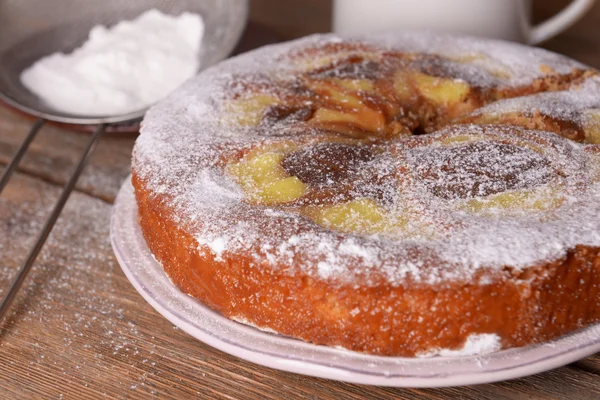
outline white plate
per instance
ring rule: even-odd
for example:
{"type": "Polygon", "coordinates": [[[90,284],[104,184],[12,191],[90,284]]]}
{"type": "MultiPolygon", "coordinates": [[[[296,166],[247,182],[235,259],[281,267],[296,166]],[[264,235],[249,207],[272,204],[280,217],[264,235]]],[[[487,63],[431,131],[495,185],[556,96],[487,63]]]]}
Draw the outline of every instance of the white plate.
{"type": "Polygon", "coordinates": [[[363,384],[404,387],[431,387],[469,385],[515,378],[537,373],[564,365],[600,351],[600,324],[595,325],[547,343],[522,348],[505,350],[479,356],[416,358],[388,357],[361,354],[341,349],[319,346],[276,334],[268,333],[230,320],[183,293],[170,281],[151,254],[142,236],[137,217],[137,208],[129,178],[122,187],[114,205],[111,221],[111,242],[117,258],[125,274],[136,289],[155,309],[175,325],[194,337],[225,352],[264,366],[307,375],[363,384]]]}

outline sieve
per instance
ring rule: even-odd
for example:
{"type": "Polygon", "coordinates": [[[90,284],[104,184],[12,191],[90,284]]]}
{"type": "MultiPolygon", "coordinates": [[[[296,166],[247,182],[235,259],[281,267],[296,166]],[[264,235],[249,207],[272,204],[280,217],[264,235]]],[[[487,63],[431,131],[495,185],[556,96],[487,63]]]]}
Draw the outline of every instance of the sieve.
{"type": "Polygon", "coordinates": [[[121,115],[88,116],[70,114],[53,109],[22,85],[19,78],[22,71],[42,57],[57,52],[67,53],[82,45],[94,25],[112,26],[120,21],[133,19],[149,9],[154,8],[171,15],[178,15],[185,11],[196,13],[203,17],[205,28],[200,54],[200,70],[225,58],[235,46],[246,23],[248,0],[150,0],[142,1],[104,0],[48,0],[41,2],[37,0],[0,0],[0,100],[21,111],[37,118],[0,177],[0,195],[36,135],[47,121],[78,125],[95,126],[80,159],[62,191],[53,209],[0,305],[0,322],[5,315],[44,244],[74,187],[89,158],[107,127],[121,123],[134,123],[142,118],[147,108],[121,115]]]}

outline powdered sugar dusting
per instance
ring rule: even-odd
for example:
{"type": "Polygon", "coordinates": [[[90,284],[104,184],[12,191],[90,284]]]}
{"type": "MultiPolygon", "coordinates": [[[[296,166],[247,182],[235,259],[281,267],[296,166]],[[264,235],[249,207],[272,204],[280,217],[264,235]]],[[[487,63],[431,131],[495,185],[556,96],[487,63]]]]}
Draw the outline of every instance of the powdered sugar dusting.
{"type": "Polygon", "coordinates": [[[455,350],[449,349],[440,349],[434,350],[418,355],[418,357],[425,358],[436,356],[451,357],[481,355],[497,351],[501,349],[500,337],[495,334],[470,334],[468,337],[463,348],[455,350]]]}
{"type": "MultiPolygon", "coordinates": [[[[415,139],[399,140],[371,164],[381,176],[404,162],[412,166],[425,159],[430,166],[445,159],[428,157],[419,147],[422,140],[440,140],[466,134],[479,136],[498,145],[486,148],[493,162],[482,170],[490,179],[476,190],[498,193],[532,189],[515,211],[498,212],[486,211],[485,200],[469,203],[479,192],[464,195],[464,188],[475,188],[468,168],[478,160],[464,160],[452,167],[459,171],[451,177],[432,178],[411,186],[404,193],[410,201],[401,202],[396,191],[384,193],[398,214],[412,212],[420,219],[408,221],[405,229],[381,234],[345,234],[319,226],[293,209],[250,205],[243,201],[243,193],[230,176],[223,172],[225,163],[241,151],[256,144],[279,140],[307,140],[321,133],[307,126],[301,131],[281,121],[253,128],[239,125],[227,105],[230,97],[244,92],[249,85],[259,91],[267,81],[289,80],[304,66],[288,54],[296,54],[318,43],[336,43],[341,39],[329,35],[311,37],[282,45],[272,46],[234,58],[204,72],[148,112],[134,150],[133,169],[154,193],[167,193],[181,225],[195,236],[201,250],[212,253],[218,261],[238,252],[246,253],[256,265],[297,270],[316,278],[337,281],[359,281],[365,285],[371,285],[383,278],[394,285],[403,285],[406,281],[427,282],[470,279],[483,269],[492,275],[508,265],[520,270],[540,262],[557,260],[578,244],[600,245],[600,187],[590,171],[599,160],[589,145],[572,143],[551,133],[516,130],[514,138],[527,143],[525,151],[509,157],[511,166],[502,165],[505,154],[492,154],[509,145],[498,138],[506,132],[465,125],[415,139]],[[445,193],[450,182],[456,184],[452,191],[460,194],[444,198],[434,195],[439,185],[445,193]],[[561,204],[544,209],[536,209],[555,198],[558,191],[561,204]],[[294,261],[302,257],[302,267],[294,261]],[[504,177],[503,171],[514,171],[504,177]]],[[[409,52],[428,52],[471,61],[450,63],[447,67],[472,85],[483,87],[511,87],[527,84],[542,75],[543,65],[561,74],[584,66],[565,58],[542,50],[506,43],[463,38],[453,39],[432,35],[404,35],[370,37],[369,42],[379,47],[380,54],[391,49],[409,52]]],[[[592,82],[572,91],[535,95],[539,98],[562,96],[587,102],[575,94],[578,89],[590,101],[598,91],[592,82]]],[[[450,151],[445,146],[428,143],[440,154],[450,151]]],[[[454,158],[448,152],[447,163],[454,158]]]]}
{"type": "Polygon", "coordinates": [[[474,112],[474,115],[497,115],[516,112],[519,112],[530,116],[537,112],[554,118],[562,121],[570,121],[581,125],[585,125],[586,120],[586,111],[600,108],[600,79],[597,77],[591,77],[580,86],[563,91],[538,93],[533,95],[501,100],[479,109],[474,112]]]}
{"type": "Polygon", "coordinates": [[[558,54],[541,49],[509,42],[470,37],[465,37],[419,32],[406,32],[397,34],[363,37],[367,40],[382,44],[401,51],[436,54],[458,60],[469,60],[468,64],[458,67],[456,71],[459,77],[465,77],[470,83],[480,86],[486,86],[496,84],[512,86],[526,85],[542,75],[542,70],[547,67],[557,73],[568,73],[574,68],[587,68],[586,66],[558,54]]]}
{"type": "MultiPolygon", "coordinates": [[[[102,383],[109,380],[116,390],[128,389],[134,383],[138,391],[150,394],[157,389],[153,378],[162,373],[155,366],[173,354],[167,350],[161,355],[161,330],[170,328],[170,324],[157,322],[156,315],[149,306],[131,307],[132,302],[139,301],[125,277],[118,272],[119,268],[111,249],[109,237],[110,204],[75,191],[71,196],[7,315],[8,324],[4,326],[2,344],[6,368],[34,380],[51,378],[71,384],[71,390],[98,394],[107,389],[102,383]],[[128,365],[131,373],[125,376],[113,367],[121,363],[128,365]]],[[[15,175],[0,197],[0,296],[5,294],[41,230],[60,192],[60,188],[20,174],[15,175]]],[[[57,397],[65,385],[47,385],[44,396],[57,397]]],[[[33,386],[25,385],[20,392],[24,397],[40,397],[33,386]]],[[[165,337],[165,345],[172,343],[173,335],[165,337]]]]}

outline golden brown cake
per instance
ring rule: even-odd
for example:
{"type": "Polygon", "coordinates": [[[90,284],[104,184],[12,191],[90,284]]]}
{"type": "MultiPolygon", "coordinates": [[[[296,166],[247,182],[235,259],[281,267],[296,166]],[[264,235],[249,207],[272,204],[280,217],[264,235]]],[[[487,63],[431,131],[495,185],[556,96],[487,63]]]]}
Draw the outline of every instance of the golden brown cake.
{"type": "Polygon", "coordinates": [[[422,34],[396,34],[347,39],[325,34],[262,49],[223,62],[197,76],[147,113],[134,151],[132,173],[141,227],[148,246],[173,282],[183,291],[234,320],[310,342],[374,354],[412,356],[473,347],[483,352],[544,341],[600,321],[600,145],[600,79],[591,68],[547,51],[503,42],[422,34]]]}

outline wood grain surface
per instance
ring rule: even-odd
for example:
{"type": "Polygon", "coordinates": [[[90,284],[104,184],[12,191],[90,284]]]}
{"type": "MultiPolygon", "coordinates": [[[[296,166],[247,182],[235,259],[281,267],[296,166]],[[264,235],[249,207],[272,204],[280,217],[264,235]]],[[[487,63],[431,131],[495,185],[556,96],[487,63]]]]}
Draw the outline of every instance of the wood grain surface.
{"type": "MultiPolygon", "coordinates": [[[[109,241],[109,222],[112,201],[129,171],[130,156],[135,137],[131,135],[113,135],[103,138],[91,160],[5,322],[0,325],[0,399],[86,399],[109,398],[143,399],[156,398],[189,399],[524,399],[600,399],[600,354],[564,367],[525,378],[491,384],[455,388],[423,389],[384,388],[350,384],[278,371],[253,364],[213,349],[176,328],[148,305],[128,282],[115,260],[109,241]]],[[[0,295],[6,290],[58,195],[89,136],[54,126],[46,126],[35,140],[17,173],[0,198],[0,295]]],[[[330,2],[318,0],[254,0],[251,11],[252,20],[267,26],[281,38],[290,38],[329,29],[330,2]]],[[[600,68],[600,6],[596,6],[583,22],[545,45],[550,48],[600,68]]],[[[0,107],[0,166],[5,164],[27,132],[32,120],[0,107]]],[[[540,19],[552,13],[567,2],[537,1],[536,14],[540,19]]]]}

